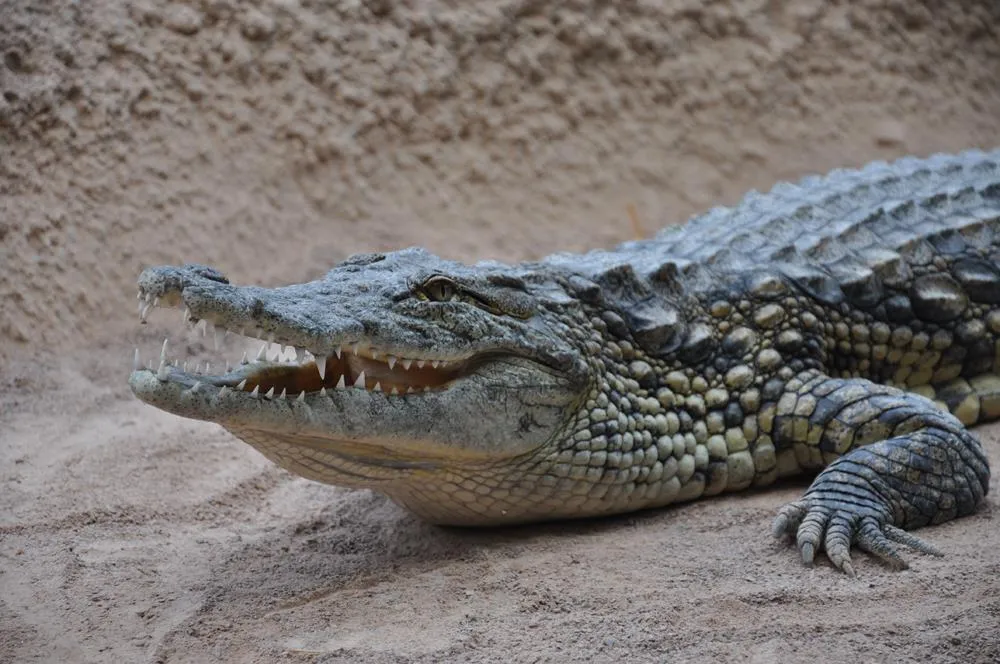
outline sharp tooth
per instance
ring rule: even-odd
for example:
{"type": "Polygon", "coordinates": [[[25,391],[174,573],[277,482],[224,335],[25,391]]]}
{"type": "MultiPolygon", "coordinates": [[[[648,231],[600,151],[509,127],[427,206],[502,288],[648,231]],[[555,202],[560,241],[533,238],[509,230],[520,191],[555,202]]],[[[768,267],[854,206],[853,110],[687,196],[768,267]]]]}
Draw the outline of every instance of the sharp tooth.
{"type": "Polygon", "coordinates": [[[358,355],[359,345],[360,344],[356,343],[354,344],[353,344],[351,349],[353,354],[358,355]]]}
{"type": "Polygon", "coordinates": [[[295,354],[295,358],[296,362],[301,363],[305,359],[310,359],[313,355],[307,350],[302,348],[294,347],[295,354]]]}
{"type": "Polygon", "coordinates": [[[416,361],[416,365],[418,369],[424,367],[427,361],[420,359],[416,361]]]}
{"type": "Polygon", "coordinates": [[[373,349],[369,349],[371,359],[379,360],[380,354],[376,351],[373,349]]]}
{"type": "Polygon", "coordinates": [[[161,347],[161,352],[160,356],[161,364],[165,362],[167,358],[168,342],[168,338],[165,338],[163,343],[161,347]]]}
{"type": "Polygon", "coordinates": [[[225,372],[228,374],[231,370],[231,365],[229,361],[230,360],[226,360],[225,365],[225,372]]]}
{"type": "Polygon", "coordinates": [[[147,360],[146,365],[147,370],[152,371],[153,369],[152,360],[147,360]]]}
{"type": "Polygon", "coordinates": [[[399,361],[404,370],[409,370],[412,364],[412,360],[410,359],[403,359],[399,361]]]}
{"type": "Polygon", "coordinates": [[[386,363],[390,369],[391,371],[395,365],[397,361],[397,358],[391,355],[387,355],[386,358],[386,363]]]}
{"type": "Polygon", "coordinates": [[[195,382],[189,391],[193,394],[199,390],[201,386],[201,384],[199,381],[195,381],[195,382]]]}
{"type": "Polygon", "coordinates": [[[246,388],[247,381],[245,378],[238,383],[237,388],[238,390],[242,391],[246,388]]]}
{"type": "Polygon", "coordinates": [[[133,359],[133,371],[138,371],[141,367],[141,362],[140,358],[139,349],[135,347],[133,359]]]}
{"type": "Polygon", "coordinates": [[[206,337],[208,329],[208,320],[203,318],[199,321],[198,325],[200,328],[200,333],[202,337],[206,337]]]}
{"type": "Polygon", "coordinates": [[[151,304],[148,303],[140,305],[140,321],[145,324],[147,317],[148,313],[151,308],[151,304]]]}
{"type": "Polygon", "coordinates": [[[321,387],[320,394],[321,396],[325,397],[329,396],[327,394],[326,388],[325,387],[321,387]]]}
{"type": "Polygon", "coordinates": [[[188,363],[186,360],[182,365],[182,369],[184,373],[188,373],[188,363]]]}
{"type": "Polygon", "coordinates": [[[372,391],[382,391],[382,389],[379,382],[377,380],[373,388],[372,387],[372,391]]]}
{"type": "Polygon", "coordinates": [[[316,366],[321,380],[325,380],[326,365],[327,359],[327,355],[316,355],[315,358],[316,366]]]}
{"type": "Polygon", "coordinates": [[[259,385],[255,385],[254,389],[252,390],[251,395],[259,398],[259,385]]]}
{"type": "Polygon", "coordinates": [[[305,392],[303,389],[303,391],[299,393],[298,398],[297,396],[296,401],[300,403],[304,403],[305,401],[305,392]]]}
{"type": "Polygon", "coordinates": [[[287,397],[287,388],[283,388],[281,395],[280,393],[280,398],[282,399],[286,399],[287,397]]]}
{"type": "Polygon", "coordinates": [[[161,360],[159,367],[157,371],[157,378],[161,381],[166,381],[169,374],[169,366],[165,361],[161,360]]]}
{"type": "Polygon", "coordinates": [[[275,391],[273,386],[266,392],[265,396],[270,399],[274,397],[274,393],[275,391]]]}
{"type": "Polygon", "coordinates": [[[220,329],[220,328],[216,326],[213,337],[215,350],[218,351],[220,346],[224,339],[226,333],[224,329],[220,329]]]}
{"type": "Polygon", "coordinates": [[[244,351],[242,357],[241,361],[241,365],[245,365],[249,363],[249,361],[248,356],[246,351],[244,351]]]}
{"type": "Polygon", "coordinates": [[[432,368],[437,369],[441,365],[441,361],[435,360],[434,359],[431,363],[432,368]]]}
{"type": "Polygon", "coordinates": [[[413,386],[408,386],[405,393],[408,394],[415,392],[413,386]]]}
{"type": "Polygon", "coordinates": [[[141,300],[142,298],[142,291],[140,290],[138,291],[137,292],[137,300],[141,300]]]}
{"type": "Polygon", "coordinates": [[[335,355],[338,360],[341,358],[341,349],[338,345],[334,350],[335,355]]]}
{"type": "Polygon", "coordinates": [[[345,374],[342,374],[339,379],[336,385],[336,389],[341,389],[346,388],[345,374]]]}
{"type": "Polygon", "coordinates": [[[396,395],[398,394],[398,390],[396,386],[394,385],[390,388],[389,394],[392,395],[396,395]]]}
{"type": "Polygon", "coordinates": [[[365,374],[363,370],[358,376],[354,384],[354,387],[361,388],[365,388],[365,374]]]}
{"type": "Polygon", "coordinates": [[[218,393],[218,397],[221,397],[228,393],[229,387],[224,385],[220,388],[218,393]]]}
{"type": "Polygon", "coordinates": [[[261,347],[256,356],[255,361],[259,362],[266,360],[266,353],[269,343],[264,343],[261,347]]]}

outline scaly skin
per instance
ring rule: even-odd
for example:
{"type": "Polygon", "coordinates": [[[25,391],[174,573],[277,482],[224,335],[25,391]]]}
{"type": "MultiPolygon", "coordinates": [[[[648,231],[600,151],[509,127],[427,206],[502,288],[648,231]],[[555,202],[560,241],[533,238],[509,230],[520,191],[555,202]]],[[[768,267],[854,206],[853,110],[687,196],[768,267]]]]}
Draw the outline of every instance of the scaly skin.
{"type": "Polygon", "coordinates": [[[822,469],[802,499],[781,509],[774,525],[775,534],[793,533],[806,563],[821,549],[848,574],[852,544],[904,566],[894,542],[935,551],[904,531],[972,513],[984,500],[990,475],[984,451],[964,426],[1000,417],[1000,150],[881,163],[778,186],[767,195],[752,193],[734,208],[719,208],[648,240],[583,255],[555,255],[535,263],[465,265],[443,260],[418,249],[352,257],[315,282],[272,289],[234,286],[212,268],[193,266],[149,268],[139,278],[142,317],[153,304],[184,305],[192,319],[292,345],[321,357],[324,378],[308,355],[298,363],[252,362],[224,376],[193,376],[163,361],[157,371],[137,369],[129,382],[140,399],[180,416],[215,421],[291,472],[330,484],[377,489],[424,518],[440,524],[487,525],[621,513],[772,483],[779,478],[822,469]]]}

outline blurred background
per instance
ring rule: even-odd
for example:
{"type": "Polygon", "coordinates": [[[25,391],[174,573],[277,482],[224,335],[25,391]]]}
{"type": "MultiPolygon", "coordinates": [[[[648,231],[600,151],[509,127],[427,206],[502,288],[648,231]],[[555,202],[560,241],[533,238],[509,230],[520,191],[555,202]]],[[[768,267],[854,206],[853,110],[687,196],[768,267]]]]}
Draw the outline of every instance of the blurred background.
{"type": "MultiPolygon", "coordinates": [[[[776,506],[800,496],[799,485],[614,519],[475,534],[426,526],[376,493],[336,489],[293,477],[212,424],[178,418],[137,402],[125,384],[134,345],[153,358],[164,336],[181,337],[180,314],[153,316],[148,327],[136,324],[135,279],[144,267],[163,263],[208,262],[237,282],[270,286],[315,278],[351,253],[421,245],[448,258],[516,261],[632,240],[778,181],[910,154],[1000,147],[1000,2],[996,0],[567,0],[180,0],[0,0],[0,662],[707,662],[1000,662],[996,628],[1000,607],[996,486],[989,510],[925,534],[948,551],[947,558],[914,557],[914,570],[896,573],[859,554],[856,582],[821,564],[811,571],[767,532],[776,506]]],[[[195,339],[179,356],[220,361],[210,342],[195,339]]],[[[1000,428],[979,430],[997,466],[1000,428]]]]}
{"type": "Polygon", "coordinates": [[[213,0],[41,3],[6,1],[0,10],[0,353],[55,344],[64,347],[134,331],[133,282],[143,266],[197,261],[217,266],[237,282],[270,285],[313,278],[353,252],[421,245],[449,258],[514,260],[613,245],[783,180],[869,160],[1000,145],[1000,4],[993,0],[941,3],[891,0],[825,2],[821,0],[747,0],[638,2],[213,0]]]}

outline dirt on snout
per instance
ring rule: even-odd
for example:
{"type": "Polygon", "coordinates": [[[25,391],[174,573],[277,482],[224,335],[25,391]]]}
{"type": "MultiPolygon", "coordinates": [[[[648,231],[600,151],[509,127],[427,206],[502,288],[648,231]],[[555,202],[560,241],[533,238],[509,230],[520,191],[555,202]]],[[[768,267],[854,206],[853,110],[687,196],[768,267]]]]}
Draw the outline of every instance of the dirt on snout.
{"type": "MultiPolygon", "coordinates": [[[[785,179],[897,156],[1000,146],[1000,3],[980,2],[757,0],[630,2],[212,0],[44,2],[4,0],[0,13],[0,662],[999,662],[1000,658],[1000,538],[997,485],[981,513],[919,533],[948,553],[941,559],[912,553],[910,570],[894,572],[858,552],[856,580],[837,573],[824,561],[809,569],[768,532],[776,508],[801,494],[806,482],[613,519],[483,531],[426,526],[379,495],[316,484],[281,471],[218,427],[174,417],[137,402],[125,384],[134,345],[150,358],[165,335],[184,339],[179,315],[136,325],[134,279],[148,265],[196,262],[216,266],[236,282],[275,285],[314,278],[351,253],[420,245],[449,258],[513,260],[614,245],[785,179]]],[[[1000,468],[1000,426],[978,429],[995,468],[1000,468]]],[[[181,350],[192,357],[219,358],[195,337],[181,350]]]]}

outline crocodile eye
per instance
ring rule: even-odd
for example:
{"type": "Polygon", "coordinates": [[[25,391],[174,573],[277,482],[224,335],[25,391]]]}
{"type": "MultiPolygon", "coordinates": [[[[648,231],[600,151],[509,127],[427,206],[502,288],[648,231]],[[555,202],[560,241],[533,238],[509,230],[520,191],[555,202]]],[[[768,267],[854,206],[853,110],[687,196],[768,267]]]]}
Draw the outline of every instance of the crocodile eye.
{"type": "Polygon", "coordinates": [[[433,301],[444,302],[454,300],[458,292],[456,284],[451,280],[446,277],[440,276],[434,276],[425,281],[421,286],[421,290],[428,299],[433,301]]]}

